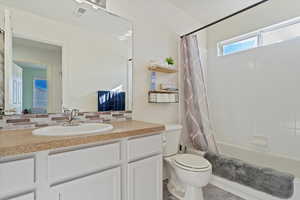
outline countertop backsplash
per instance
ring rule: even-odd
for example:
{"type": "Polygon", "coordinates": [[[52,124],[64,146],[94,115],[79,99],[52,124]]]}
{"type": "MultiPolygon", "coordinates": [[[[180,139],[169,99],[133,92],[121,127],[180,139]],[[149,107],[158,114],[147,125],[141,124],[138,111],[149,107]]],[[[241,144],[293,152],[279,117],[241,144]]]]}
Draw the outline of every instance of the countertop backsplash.
{"type": "MultiPolygon", "coordinates": [[[[30,129],[43,127],[50,126],[59,125],[64,123],[69,119],[66,115],[62,113],[52,113],[54,114],[48,113],[50,114],[38,114],[18,115],[14,115],[0,116],[0,130],[9,130],[30,129]]],[[[73,121],[85,123],[108,123],[114,121],[119,121],[132,120],[132,111],[113,111],[109,112],[80,112],[76,120],[73,121]]]]}

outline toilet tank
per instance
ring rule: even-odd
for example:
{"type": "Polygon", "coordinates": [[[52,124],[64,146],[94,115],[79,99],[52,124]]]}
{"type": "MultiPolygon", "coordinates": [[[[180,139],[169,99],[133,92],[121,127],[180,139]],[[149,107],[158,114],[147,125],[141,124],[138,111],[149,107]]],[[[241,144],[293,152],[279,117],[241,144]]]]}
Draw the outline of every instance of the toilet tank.
{"type": "Polygon", "coordinates": [[[176,124],[168,124],[170,125],[165,125],[165,131],[163,134],[163,155],[165,156],[169,156],[177,154],[178,150],[178,146],[180,141],[182,129],[182,125],[176,124]]]}

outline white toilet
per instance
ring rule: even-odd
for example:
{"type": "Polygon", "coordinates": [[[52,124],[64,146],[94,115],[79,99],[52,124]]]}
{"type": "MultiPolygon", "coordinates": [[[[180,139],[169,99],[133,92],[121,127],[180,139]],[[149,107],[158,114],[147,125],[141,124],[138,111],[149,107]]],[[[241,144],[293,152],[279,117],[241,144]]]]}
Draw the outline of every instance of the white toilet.
{"type": "Polygon", "coordinates": [[[181,135],[182,125],[166,125],[166,130],[163,135],[164,155],[164,167],[168,177],[169,181],[167,186],[170,193],[174,196],[180,200],[203,200],[203,195],[202,188],[208,184],[212,173],[212,167],[210,163],[206,159],[199,155],[187,154],[178,154],[178,147],[181,135]]]}

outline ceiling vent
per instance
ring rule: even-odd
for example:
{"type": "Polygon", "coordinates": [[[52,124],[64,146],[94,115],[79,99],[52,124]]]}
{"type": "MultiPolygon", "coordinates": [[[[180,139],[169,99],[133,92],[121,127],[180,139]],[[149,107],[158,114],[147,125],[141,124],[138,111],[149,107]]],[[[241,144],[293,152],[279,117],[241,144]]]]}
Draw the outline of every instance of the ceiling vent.
{"type": "Polygon", "coordinates": [[[80,7],[74,11],[74,13],[77,17],[81,17],[82,16],[86,13],[87,9],[80,7]]]}

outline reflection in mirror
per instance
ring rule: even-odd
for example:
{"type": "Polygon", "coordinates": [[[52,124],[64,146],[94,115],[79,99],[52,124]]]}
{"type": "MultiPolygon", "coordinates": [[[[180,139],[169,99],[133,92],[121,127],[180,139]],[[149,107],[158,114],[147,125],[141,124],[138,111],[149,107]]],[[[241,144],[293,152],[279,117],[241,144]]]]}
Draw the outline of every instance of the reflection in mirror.
{"type": "Polygon", "coordinates": [[[0,110],[1,113],[4,108],[4,89],[5,91],[4,84],[5,86],[4,81],[4,31],[2,30],[0,30],[0,108],[1,112],[0,110]]]}
{"type": "Polygon", "coordinates": [[[13,51],[13,67],[11,80],[12,84],[12,106],[16,109],[16,113],[33,114],[40,114],[60,112],[61,111],[62,91],[61,68],[62,64],[62,48],[59,46],[39,42],[21,38],[14,37],[12,47],[13,51]]]}
{"type": "Polygon", "coordinates": [[[53,0],[49,1],[31,0],[22,1],[16,0],[0,0],[0,17],[4,18],[1,13],[6,13],[5,28],[7,38],[11,38],[12,47],[7,46],[6,50],[11,52],[11,60],[5,64],[5,68],[10,72],[5,74],[5,81],[10,84],[9,90],[4,97],[10,102],[5,102],[6,110],[13,108],[17,113],[53,113],[62,112],[62,108],[75,108],[85,112],[132,110],[132,104],[132,24],[127,20],[107,12],[102,9],[96,9],[89,5],[72,0],[53,0]]]}

